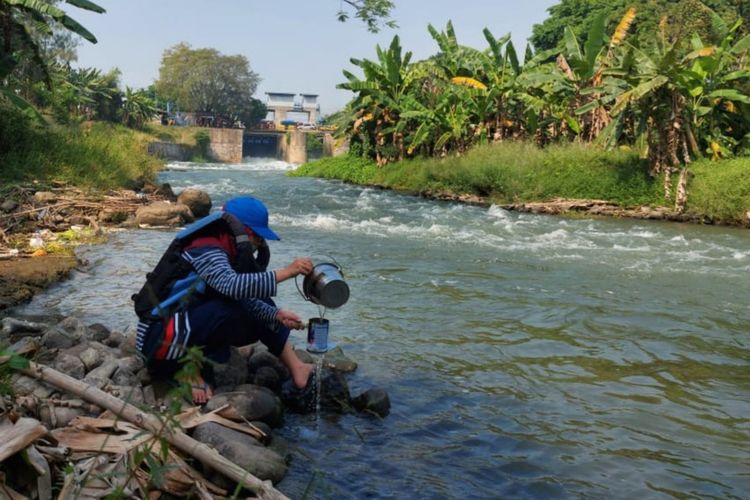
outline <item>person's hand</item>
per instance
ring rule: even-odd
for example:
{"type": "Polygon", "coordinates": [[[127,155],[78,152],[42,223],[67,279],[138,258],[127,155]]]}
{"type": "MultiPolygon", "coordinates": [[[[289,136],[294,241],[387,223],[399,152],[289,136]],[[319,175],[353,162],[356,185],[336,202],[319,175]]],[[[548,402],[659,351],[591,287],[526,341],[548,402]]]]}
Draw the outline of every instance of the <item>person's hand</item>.
{"type": "Polygon", "coordinates": [[[301,275],[307,275],[311,273],[313,269],[313,264],[311,259],[307,257],[297,257],[288,267],[293,274],[293,276],[301,275]]]}
{"type": "Polygon", "coordinates": [[[305,328],[304,324],[299,316],[292,312],[284,309],[279,309],[276,316],[276,320],[278,321],[288,328],[300,330],[305,328]]]}
{"type": "Polygon", "coordinates": [[[311,259],[307,257],[297,257],[291,264],[281,269],[276,271],[277,282],[281,282],[287,279],[300,275],[307,275],[311,273],[314,267],[311,259]]]}

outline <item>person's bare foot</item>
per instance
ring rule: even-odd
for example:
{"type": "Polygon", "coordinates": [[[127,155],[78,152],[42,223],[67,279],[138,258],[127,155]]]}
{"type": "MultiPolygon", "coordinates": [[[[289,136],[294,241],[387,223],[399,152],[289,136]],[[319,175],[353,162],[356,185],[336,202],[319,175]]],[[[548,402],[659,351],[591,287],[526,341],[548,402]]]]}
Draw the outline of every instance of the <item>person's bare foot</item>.
{"type": "Polygon", "coordinates": [[[191,389],[193,402],[196,404],[204,404],[208,402],[213,396],[213,391],[209,384],[198,374],[197,378],[191,381],[191,389]]]}
{"type": "Polygon", "coordinates": [[[306,387],[311,375],[315,369],[315,367],[313,364],[301,363],[299,367],[292,374],[294,384],[297,389],[303,389],[306,387]]]}

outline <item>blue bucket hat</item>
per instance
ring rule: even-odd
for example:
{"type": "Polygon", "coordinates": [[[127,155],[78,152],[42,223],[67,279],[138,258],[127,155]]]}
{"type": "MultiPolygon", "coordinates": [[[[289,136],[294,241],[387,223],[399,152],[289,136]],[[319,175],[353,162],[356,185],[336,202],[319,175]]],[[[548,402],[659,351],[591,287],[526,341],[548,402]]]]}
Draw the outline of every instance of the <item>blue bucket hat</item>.
{"type": "Polygon", "coordinates": [[[223,211],[231,214],[246,226],[253,230],[257,234],[267,240],[280,240],[279,236],[268,227],[268,211],[264,204],[258,199],[247,196],[229,199],[223,207],[223,211]]]}

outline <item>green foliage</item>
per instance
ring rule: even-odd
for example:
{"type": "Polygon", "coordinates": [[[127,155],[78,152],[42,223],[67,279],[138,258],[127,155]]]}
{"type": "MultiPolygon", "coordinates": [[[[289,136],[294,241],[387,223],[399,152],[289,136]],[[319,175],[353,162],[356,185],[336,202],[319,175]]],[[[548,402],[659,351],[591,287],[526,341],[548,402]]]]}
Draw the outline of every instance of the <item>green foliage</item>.
{"type": "Polygon", "coordinates": [[[289,175],[300,176],[313,176],[336,179],[359,184],[376,185],[416,193],[433,194],[445,192],[483,196],[500,203],[547,200],[555,198],[577,198],[604,199],[623,206],[658,205],[664,200],[660,192],[661,183],[648,174],[648,165],[630,151],[608,152],[582,144],[563,144],[542,149],[530,143],[514,142],[476,147],[463,156],[440,159],[413,159],[392,164],[379,169],[374,162],[348,156],[327,158],[303,165],[289,175]]]}
{"type": "Polygon", "coordinates": [[[209,149],[211,140],[209,132],[205,129],[200,129],[195,132],[194,136],[196,144],[200,154],[206,159],[209,155],[209,149]]]}
{"type": "Polygon", "coordinates": [[[608,19],[607,31],[611,32],[629,6],[638,9],[638,18],[633,29],[633,44],[641,46],[654,45],[659,30],[658,25],[663,16],[667,16],[669,34],[673,39],[682,38],[688,39],[697,33],[704,41],[711,42],[714,34],[711,11],[715,12],[728,24],[732,24],[739,19],[743,19],[746,25],[750,27],[750,11],[747,7],[747,2],[732,0],[681,0],[677,2],[669,0],[563,0],[548,9],[549,17],[543,22],[534,26],[530,41],[537,50],[555,50],[563,48],[565,28],[570,28],[579,39],[587,39],[587,29],[592,18],[602,15],[608,19]]]}
{"type": "Polygon", "coordinates": [[[738,158],[717,162],[706,159],[691,164],[690,170],[694,175],[689,185],[689,194],[687,210],[692,213],[700,214],[711,220],[727,222],[741,222],[746,220],[746,215],[750,210],[750,177],[748,173],[750,162],[747,158],[738,158]]]}
{"type": "Polygon", "coordinates": [[[223,55],[214,48],[192,49],[187,43],[181,43],[164,51],[159,72],[159,78],[155,84],[156,91],[164,98],[175,103],[180,110],[209,114],[214,117],[214,125],[234,126],[236,122],[252,123],[261,110],[252,96],[260,79],[251,69],[247,58],[241,55],[229,56],[223,55]]]}
{"type": "Polygon", "coordinates": [[[350,18],[350,13],[342,7],[345,4],[353,10],[355,16],[365,23],[370,32],[377,33],[382,27],[397,28],[395,20],[388,19],[394,6],[394,2],[390,0],[343,0],[342,6],[337,15],[339,21],[344,22],[350,18]]]}
{"type": "Polygon", "coordinates": [[[151,178],[161,167],[161,161],[147,154],[147,145],[153,138],[124,127],[105,123],[95,123],[87,125],[55,126],[43,127],[30,120],[19,111],[12,108],[0,106],[0,177],[5,182],[55,179],[81,186],[111,188],[123,186],[128,180],[142,177],[151,178]]]}

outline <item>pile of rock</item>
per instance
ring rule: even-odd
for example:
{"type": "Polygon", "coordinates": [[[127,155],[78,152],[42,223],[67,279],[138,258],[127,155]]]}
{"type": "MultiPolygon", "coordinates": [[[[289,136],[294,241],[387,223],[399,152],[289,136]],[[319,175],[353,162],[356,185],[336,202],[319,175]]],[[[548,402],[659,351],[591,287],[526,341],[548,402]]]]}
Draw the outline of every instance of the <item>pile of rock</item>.
{"type": "MultiPolygon", "coordinates": [[[[272,437],[272,428],[282,425],[284,411],[305,413],[318,410],[341,412],[360,411],[383,417],[389,413],[390,405],[386,391],[376,388],[352,398],[344,375],[357,369],[357,365],[338,348],[326,355],[319,371],[321,399],[316,405],[314,380],[303,390],[295,389],[284,365],[259,344],[250,349],[233,349],[228,364],[214,365],[215,395],[201,411],[213,418],[192,427],[192,437],[215,448],[222,456],[262,480],[280,481],[286,473],[288,456],[272,437]],[[254,432],[217,423],[221,418],[249,425],[254,432]]],[[[34,362],[54,369],[157,415],[168,407],[170,386],[163,381],[153,380],[134,349],[134,333],[111,331],[101,324],[87,325],[73,317],[6,317],[1,320],[0,343],[12,346],[7,351],[33,354],[34,362]]],[[[26,375],[14,372],[9,381],[15,395],[4,402],[20,416],[38,420],[46,429],[81,429],[82,423],[91,428],[90,418],[106,419],[98,405],[26,375]]],[[[231,490],[232,485],[219,475],[208,476],[213,485],[231,490]]],[[[299,356],[310,362],[315,362],[307,352],[299,351],[299,356]]]]}

